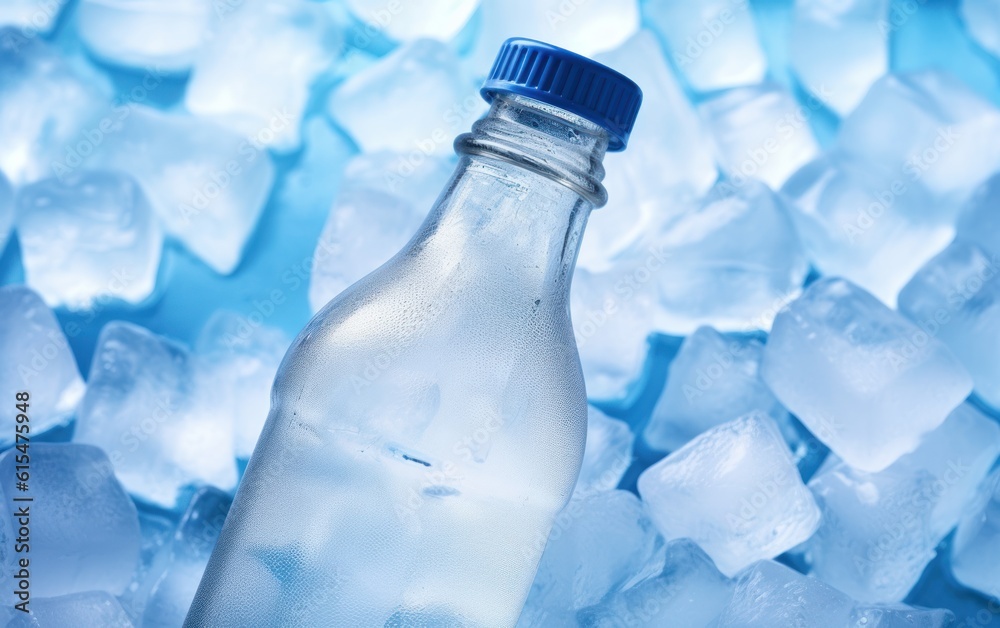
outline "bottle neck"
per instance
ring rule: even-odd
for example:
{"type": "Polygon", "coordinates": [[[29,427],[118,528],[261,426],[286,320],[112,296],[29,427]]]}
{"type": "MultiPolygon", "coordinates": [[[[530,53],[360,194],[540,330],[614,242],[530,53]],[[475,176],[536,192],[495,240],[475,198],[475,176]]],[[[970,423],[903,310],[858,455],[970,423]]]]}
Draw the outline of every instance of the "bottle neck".
{"type": "Polygon", "coordinates": [[[454,273],[505,286],[517,286],[529,304],[540,300],[564,306],[584,229],[591,210],[606,203],[606,193],[601,183],[605,171],[601,163],[608,144],[607,132],[586,120],[526,98],[497,95],[487,116],[475,124],[471,133],[460,136],[454,143],[461,159],[455,175],[413,242],[414,250],[432,252],[442,274],[454,273]]]}

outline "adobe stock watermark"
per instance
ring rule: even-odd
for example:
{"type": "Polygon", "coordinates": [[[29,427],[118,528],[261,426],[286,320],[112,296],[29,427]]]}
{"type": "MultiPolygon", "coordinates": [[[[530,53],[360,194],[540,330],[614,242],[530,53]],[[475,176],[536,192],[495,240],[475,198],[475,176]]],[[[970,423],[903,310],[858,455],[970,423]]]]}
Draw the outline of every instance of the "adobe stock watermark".
{"type": "Polygon", "coordinates": [[[689,66],[701,57],[708,49],[712,47],[725,32],[743,16],[748,18],[749,0],[731,0],[730,5],[704,18],[700,29],[683,43],[683,48],[674,51],[674,60],[677,65],[682,68],[689,66]]]}

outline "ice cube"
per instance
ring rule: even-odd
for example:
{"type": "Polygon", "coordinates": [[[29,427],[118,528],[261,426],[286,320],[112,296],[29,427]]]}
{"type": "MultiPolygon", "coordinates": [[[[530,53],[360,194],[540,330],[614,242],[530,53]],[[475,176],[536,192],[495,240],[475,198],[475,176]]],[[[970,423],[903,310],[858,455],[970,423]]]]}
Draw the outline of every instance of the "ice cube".
{"type": "Polygon", "coordinates": [[[642,238],[684,207],[682,200],[701,197],[717,179],[718,173],[705,130],[663,57],[660,46],[650,31],[642,30],[616,49],[596,56],[596,60],[621,72],[639,84],[643,91],[643,104],[626,152],[608,154],[605,161],[606,177],[603,182],[610,198],[607,206],[591,214],[577,266],[596,271],[608,270],[616,256],[640,246],[642,238]]]}
{"type": "Polygon", "coordinates": [[[796,0],[794,5],[790,43],[790,57],[792,65],[801,83],[812,93],[838,114],[842,116],[848,113],[859,103],[874,81],[888,71],[888,24],[890,0],[796,0]]]}
{"type": "Polygon", "coordinates": [[[879,164],[871,164],[838,151],[832,151],[807,164],[787,181],[781,191],[796,209],[792,214],[811,260],[824,274],[846,278],[869,291],[891,306],[895,304],[899,290],[920,266],[947,245],[954,236],[954,220],[940,212],[940,201],[918,182],[896,178],[879,164]]]}
{"type": "Polygon", "coordinates": [[[617,628],[623,626],[634,628],[658,628],[664,626],[683,626],[687,628],[709,628],[731,595],[733,583],[718,571],[709,557],[694,543],[687,538],[667,543],[664,569],[659,575],[641,582],[626,590],[612,594],[598,605],[584,609],[577,613],[577,625],[588,628],[617,628]]]}
{"type": "Polygon", "coordinates": [[[197,115],[215,117],[217,121],[259,144],[280,151],[293,151],[300,145],[300,127],[313,81],[335,61],[342,46],[342,36],[323,6],[302,0],[264,0],[259,2],[231,3],[223,6],[208,43],[201,48],[196,56],[185,99],[186,108],[197,115]]]}
{"type": "Polygon", "coordinates": [[[902,290],[899,297],[899,309],[928,333],[944,342],[966,367],[974,380],[976,394],[990,405],[1000,410],[1000,331],[1000,256],[990,255],[973,244],[957,241],[925,265],[902,290]]]}
{"type": "Polygon", "coordinates": [[[809,124],[811,110],[797,103],[793,95],[784,88],[772,83],[730,89],[699,104],[698,109],[712,137],[717,159],[723,171],[739,185],[752,178],[759,179],[776,190],[797,170],[816,156],[819,149],[809,124]]]}
{"type": "Polygon", "coordinates": [[[141,302],[153,292],[162,248],[162,234],[159,224],[138,184],[129,176],[107,171],[79,171],[62,179],[47,179],[25,187],[18,193],[17,226],[27,283],[52,306],[65,305],[75,309],[85,309],[101,298],[115,297],[133,303],[141,302]]]}
{"type": "Polygon", "coordinates": [[[582,465],[575,491],[577,495],[582,495],[615,489],[633,461],[632,451],[635,438],[628,425],[623,421],[612,419],[593,406],[588,406],[588,420],[587,441],[582,465]]]}
{"type": "Polygon", "coordinates": [[[585,269],[577,269],[574,274],[571,293],[572,320],[589,399],[610,399],[624,396],[629,385],[637,380],[642,372],[647,350],[647,337],[655,328],[655,286],[651,279],[649,263],[659,263],[655,257],[618,260],[612,269],[604,272],[591,272],[585,269]]]}
{"type": "Polygon", "coordinates": [[[893,605],[858,605],[852,613],[850,626],[861,628],[946,628],[951,625],[955,618],[953,613],[945,609],[931,609],[915,608],[900,604],[893,605]]]}
{"type": "Polygon", "coordinates": [[[960,4],[960,14],[972,38],[984,48],[995,56],[1000,57],[1000,7],[990,0],[963,0],[960,4]]]}
{"type": "Polygon", "coordinates": [[[982,249],[995,257],[1000,255],[1000,211],[996,211],[1000,204],[1000,173],[992,177],[977,189],[962,210],[958,224],[957,232],[960,239],[977,244],[982,249]]]}
{"type": "Polygon", "coordinates": [[[806,540],[817,529],[820,514],[812,497],[801,480],[788,448],[773,420],[760,412],[747,415],[708,430],[642,473],[638,481],[638,489],[656,525],[667,540],[689,537],[705,550],[723,573],[730,576],[757,560],[774,557],[806,540]]]}
{"type": "Polygon", "coordinates": [[[701,327],[685,339],[669,368],[666,386],[643,433],[644,440],[652,448],[663,451],[674,451],[699,434],[717,425],[757,410],[764,412],[780,423],[787,420],[787,414],[758,376],[758,369],[763,349],[762,342],[751,338],[726,337],[710,327],[701,327]]]}
{"type": "Polygon", "coordinates": [[[768,560],[754,563],[739,574],[732,597],[722,611],[718,623],[718,628],[739,628],[773,626],[783,626],[801,628],[841,628],[852,625],[849,621],[855,602],[848,596],[818,579],[805,576],[784,565],[768,560]]]}
{"type": "Polygon", "coordinates": [[[145,628],[168,628],[178,626],[182,624],[193,599],[232,502],[230,495],[210,487],[199,490],[192,498],[174,534],[171,543],[163,549],[158,564],[160,571],[153,584],[143,617],[142,624],[145,628]]]}
{"type": "Polygon", "coordinates": [[[996,470],[982,485],[975,504],[970,508],[958,527],[952,546],[951,569],[956,579],[965,586],[976,590],[989,597],[1000,599],[1000,562],[996,559],[1000,551],[1000,470],[996,470]]]}
{"type": "Polygon", "coordinates": [[[323,216],[328,212],[342,183],[341,179],[348,160],[356,154],[356,148],[346,135],[333,127],[324,115],[316,115],[305,122],[303,129],[304,150],[294,168],[286,173],[280,181],[276,196],[281,212],[312,220],[315,216],[323,216]]]}
{"type": "Polygon", "coordinates": [[[766,60],[758,40],[750,4],[745,0],[709,0],[702,2],[677,2],[673,0],[650,0],[644,4],[644,17],[664,40],[668,53],[692,88],[698,91],[707,91],[740,85],[756,84],[764,79],[766,68],[766,60]]]}
{"type": "Polygon", "coordinates": [[[415,5],[400,2],[388,3],[383,0],[347,0],[346,3],[352,13],[368,26],[369,31],[382,32],[390,38],[399,41],[409,41],[421,38],[429,38],[445,41],[451,40],[464,27],[479,5],[479,0],[435,0],[415,5]]]}
{"type": "Polygon", "coordinates": [[[140,183],[154,209],[168,230],[182,241],[187,248],[218,272],[228,274],[236,268],[242,256],[244,247],[261,214],[274,180],[274,167],[263,146],[206,120],[184,115],[163,113],[137,104],[107,135],[101,161],[105,167],[128,173],[140,183]]]}
{"type": "MultiPolygon", "coordinates": [[[[26,516],[30,532],[30,582],[32,595],[41,598],[98,590],[119,594],[124,591],[139,560],[140,532],[136,508],[115,477],[113,468],[104,452],[95,447],[74,444],[30,443],[27,463],[19,458],[24,452],[16,449],[8,450],[0,459],[3,494],[8,516],[18,525],[26,525],[21,518],[26,516]],[[25,464],[30,466],[26,492],[15,479],[15,466],[25,464]],[[31,502],[13,501],[19,497],[31,497],[31,502]]],[[[13,558],[26,558],[21,553],[13,558]]]]}
{"type": "MultiPolygon", "coordinates": [[[[29,37],[18,28],[0,28],[0,137],[4,138],[0,150],[0,168],[15,186],[61,173],[59,165],[68,155],[93,152],[96,146],[84,133],[92,119],[111,110],[99,81],[89,82],[78,76],[50,45],[37,36],[29,37]]],[[[5,2],[2,12],[10,6],[5,2]]]]}
{"type": "Polygon", "coordinates": [[[14,194],[13,189],[5,175],[0,170],[0,255],[2,255],[9,237],[14,219],[14,194]]]}
{"type": "Polygon", "coordinates": [[[703,325],[712,325],[720,329],[744,331],[769,328],[772,318],[785,302],[797,295],[808,270],[808,266],[785,202],[761,183],[749,181],[738,186],[725,182],[719,184],[695,207],[683,213],[652,237],[653,243],[647,265],[658,292],[657,326],[659,330],[677,334],[688,334],[703,325]]]}
{"type": "Polygon", "coordinates": [[[954,217],[960,203],[983,181],[1000,168],[1000,111],[952,75],[936,70],[926,70],[907,74],[888,75],[876,82],[856,109],[843,121],[836,144],[851,156],[890,169],[893,179],[908,185],[921,185],[937,198],[939,215],[954,217]]]}
{"type": "Polygon", "coordinates": [[[440,157],[380,152],[356,156],[347,166],[342,187],[328,217],[315,249],[309,292],[310,303],[314,313],[346,288],[388,260],[404,246],[414,234],[453,172],[453,161],[440,157]]]}
{"type": "Polygon", "coordinates": [[[133,624],[117,599],[112,595],[103,591],[89,591],[56,597],[33,598],[29,607],[31,611],[30,616],[22,613],[16,613],[15,618],[5,625],[9,628],[63,628],[70,626],[77,628],[133,628],[133,624]]]}
{"type": "Polygon", "coordinates": [[[195,349],[206,364],[210,376],[220,383],[217,390],[230,412],[235,432],[235,451],[238,458],[249,459],[270,410],[270,391],[276,372],[290,343],[289,339],[281,330],[257,323],[233,312],[221,311],[213,315],[201,332],[195,349]]]}
{"type": "Polygon", "coordinates": [[[10,401],[0,412],[0,445],[9,446],[14,442],[17,415],[23,413],[29,417],[31,434],[37,434],[69,420],[84,393],[85,387],[69,344],[55,316],[36,293],[20,284],[0,287],[0,351],[7,358],[0,367],[0,394],[10,401]],[[15,400],[27,404],[27,413],[15,407],[15,400]],[[29,398],[17,397],[20,392],[28,393],[29,398]]]}
{"type": "Polygon", "coordinates": [[[140,552],[140,562],[125,593],[119,596],[119,600],[133,622],[140,622],[152,585],[164,566],[163,548],[169,544],[178,523],[172,517],[173,513],[164,513],[158,509],[140,508],[138,513],[141,537],[140,552]]]}
{"type": "Polygon", "coordinates": [[[468,131],[472,124],[487,108],[478,91],[479,86],[465,69],[457,56],[445,44],[429,39],[422,39],[404,45],[375,64],[344,81],[330,96],[327,110],[334,121],[347,131],[366,153],[387,150],[408,154],[413,160],[424,159],[426,155],[449,156],[453,154],[453,141],[456,135],[468,131]],[[406,125],[387,125],[385,120],[406,119],[406,125]]]}
{"type": "Polygon", "coordinates": [[[77,10],[76,17],[79,36],[90,52],[106,62],[138,68],[154,67],[161,71],[182,72],[189,70],[196,54],[206,40],[215,13],[211,4],[194,0],[82,0],[77,10]]]}
{"type": "Polygon", "coordinates": [[[136,325],[113,320],[102,329],[89,375],[87,393],[80,407],[74,440],[104,447],[114,461],[116,474],[130,493],[151,503],[171,509],[177,505],[182,488],[192,484],[207,483],[228,491],[237,484],[232,425],[210,386],[205,390],[199,383],[210,382],[185,348],[136,325]]]}
{"type": "Polygon", "coordinates": [[[938,427],[972,390],[971,376],[941,342],[845,279],[829,278],[817,281],[777,315],[766,345],[760,371],[763,379],[781,403],[810,429],[812,433],[848,464],[864,471],[880,471],[917,446],[922,435],[938,427]]]}
{"type": "Polygon", "coordinates": [[[481,0],[478,37],[470,54],[470,65],[485,74],[490,67],[502,42],[513,36],[539,40],[591,57],[597,53],[617,48],[640,28],[640,8],[637,0],[607,0],[600,2],[567,2],[563,0],[481,0]]]}
{"type": "Polygon", "coordinates": [[[540,561],[537,574],[518,625],[523,627],[554,625],[559,616],[569,616],[577,610],[597,603],[609,593],[622,590],[663,569],[664,543],[649,518],[640,500],[627,491],[613,490],[572,499],[557,517],[540,561]]]}
{"type": "Polygon", "coordinates": [[[0,26],[17,26],[26,37],[34,38],[41,34],[47,34],[54,26],[63,8],[68,0],[5,0],[0,6],[0,26]]]}

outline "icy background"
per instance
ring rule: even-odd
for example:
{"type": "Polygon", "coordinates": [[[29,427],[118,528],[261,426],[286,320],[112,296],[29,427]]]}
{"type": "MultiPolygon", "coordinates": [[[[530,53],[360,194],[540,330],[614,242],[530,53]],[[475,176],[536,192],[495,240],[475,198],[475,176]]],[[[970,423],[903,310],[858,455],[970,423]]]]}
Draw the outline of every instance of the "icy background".
{"type": "MultiPolygon", "coordinates": [[[[646,96],[628,151],[606,158],[609,204],[592,215],[574,283],[573,315],[592,404],[585,464],[573,499],[555,524],[520,626],[1000,626],[1000,5],[994,0],[560,0],[341,0],[4,0],[0,13],[0,444],[12,446],[15,391],[32,393],[33,616],[13,612],[7,593],[0,619],[13,626],[180,626],[267,412],[267,387],[291,338],[320,306],[404,245],[455,165],[450,142],[486,110],[476,86],[502,39],[515,35],[539,38],[594,57],[636,79],[646,96]]],[[[0,455],[0,590],[11,591],[15,451],[0,455]]]]}

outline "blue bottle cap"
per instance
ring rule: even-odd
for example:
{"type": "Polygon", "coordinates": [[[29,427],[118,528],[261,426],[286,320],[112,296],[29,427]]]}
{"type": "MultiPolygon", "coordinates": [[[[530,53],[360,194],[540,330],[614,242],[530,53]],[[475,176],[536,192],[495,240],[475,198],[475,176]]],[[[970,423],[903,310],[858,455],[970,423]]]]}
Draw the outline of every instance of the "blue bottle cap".
{"type": "Polygon", "coordinates": [[[642,92],[637,84],[620,73],[592,60],[569,51],[538,41],[522,38],[510,38],[503,43],[492,68],[480,92],[487,102],[492,102],[495,93],[509,93],[522,95],[571,112],[606,129],[610,136],[608,151],[621,151],[625,149],[642,100],[642,92]]]}

